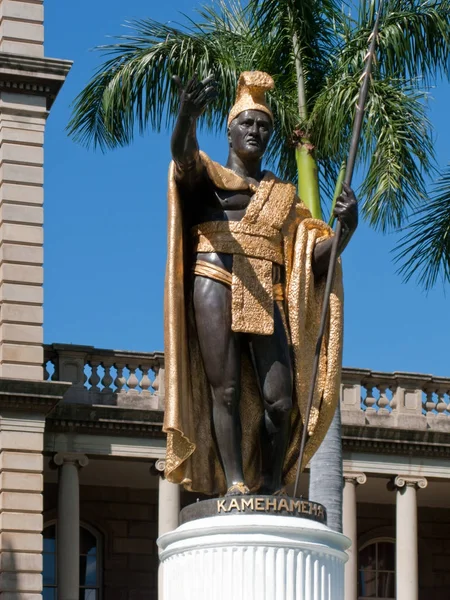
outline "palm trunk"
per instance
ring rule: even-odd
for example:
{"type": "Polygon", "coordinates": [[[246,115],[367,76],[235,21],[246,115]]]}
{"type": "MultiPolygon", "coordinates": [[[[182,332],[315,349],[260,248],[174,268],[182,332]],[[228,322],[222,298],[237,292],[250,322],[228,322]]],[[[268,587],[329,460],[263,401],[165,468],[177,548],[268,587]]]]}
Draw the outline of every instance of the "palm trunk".
{"type": "Polygon", "coordinates": [[[298,192],[299,198],[303,201],[310,211],[313,217],[318,219],[322,219],[318,178],[317,164],[313,155],[313,147],[308,140],[304,138],[298,143],[295,151],[296,155],[297,168],[298,172],[298,192]]]}
{"type": "Polygon", "coordinates": [[[310,462],[310,474],[309,495],[310,499],[323,505],[327,511],[327,521],[329,528],[342,533],[342,507],[343,485],[343,464],[341,430],[341,420],[340,407],[338,406],[329,430],[323,442],[310,462]]]}
{"type": "MultiPolygon", "coordinates": [[[[320,219],[322,218],[318,180],[317,165],[313,155],[313,147],[307,137],[303,137],[295,149],[298,174],[298,194],[301,199],[309,209],[313,217],[320,219]]],[[[300,46],[297,34],[294,30],[292,38],[297,81],[297,92],[299,117],[302,124],[307,118],[307,109],[305,79],[300,46]]]]}

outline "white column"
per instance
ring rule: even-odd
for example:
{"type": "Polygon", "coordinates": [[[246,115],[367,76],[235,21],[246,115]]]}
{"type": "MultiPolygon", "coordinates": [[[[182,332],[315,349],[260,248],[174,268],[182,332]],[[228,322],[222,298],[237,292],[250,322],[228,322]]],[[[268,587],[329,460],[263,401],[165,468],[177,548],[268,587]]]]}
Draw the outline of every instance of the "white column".
{"type": "Polygon", "coordinates": [[[396,600],[418,600],[418,539],[417,516],[417,489],[425,489],[428,481],[424,478],[404,476],[397,476],[393,482],[397,490],[396,497],[396,600]]]}
{"type": "Polygon", "coordinates": [[[349,558],[345,568],[345,596],[346,600],[357,600],[358,557],[357,530],[357,508],[356,489],[358,485],[364,484],[367,480],[366,474],[360,473],[344,473],[343,508],[343,534],[351,540],[351,545],[347,552],[349,558]]]}
{"type": "Polygon", "coordinates": [[[177,528],[179,523],[180,503],[180,486],[169,482],[162,476],[165,466],[165,460],[158,460],[155,464],[156,469],[161,473],[159,480],[158,515],[158,535],[160,536],[177,528]]]}
{"type": "Polygon", "coordinates": [[[58,493],[57,553],[57,566],[58,600],[79,600],[79,556],[80,552],[79,529],[80,516],[79,501],[79,468],[88,465],[88,458],[84,455],[73,453],[59,453],[54,456],[54,463],[59,466],[58,493]]]}
{"type": "MultiPolygon", "coordinates": [[[[159,483],[158,508],[158,537],[163,535],[176,529],[179,524],[180,502],[180,486],[169,482],[164,478],[163,474],[165,467],[165,460],[156,460],[155,466],[156,470],[160,472],[159,483]]],[[[162,564],[160,564],[158,574],[158,596],[159,600],[163,600],[163,585],[162,564]]]]}

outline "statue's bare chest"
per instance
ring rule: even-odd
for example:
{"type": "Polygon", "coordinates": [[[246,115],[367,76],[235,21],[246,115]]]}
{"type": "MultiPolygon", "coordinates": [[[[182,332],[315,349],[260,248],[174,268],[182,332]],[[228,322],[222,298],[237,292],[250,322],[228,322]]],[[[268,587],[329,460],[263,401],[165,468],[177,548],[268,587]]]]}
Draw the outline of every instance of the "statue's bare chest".
{"type": "Polygon", "coordinates": [[[193,222],[198,223],[210,221],[214,221],[231,220],[238,221],[242,219],[251,200],[252,193],[243,191],[229,191],[220,189],[213,186],[208,186],[207,189],[203,188],[202,192],[197,197],[197,201],[193,207],[193,222]]]}
{"type": "Polygon", "coordinates": [[[215,188],[212,191],[212,196],[210,200],[211,205],[218,207],[219,206],[224,210],[245,210],[249,205],[251,197],[251,192],[247,193],[240,191],[228,191],[215,188]]]}

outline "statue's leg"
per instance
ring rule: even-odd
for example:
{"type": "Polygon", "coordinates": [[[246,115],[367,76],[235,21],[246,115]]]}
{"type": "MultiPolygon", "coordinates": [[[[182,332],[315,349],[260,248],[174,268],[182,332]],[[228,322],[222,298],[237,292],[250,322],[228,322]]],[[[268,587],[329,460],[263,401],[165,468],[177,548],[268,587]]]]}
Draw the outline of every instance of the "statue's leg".
{"type": "Polygon", "coordinates": [[[207,378],[211,387],[213,400],[213,420],[216,439],[227,483],[227,488],[244,481],[241,448],[241,426],[239,412],[240,380],[240,336],[231,330],[231,290],[222,283],[197,275],[194,284],[194,310],[200,349],[207,378]]]}
{"type": "Polygon", "coordinates": [[[266,493],[272,493],[279,490],[282,486],[282,470],[290,435],[290,421],[292,406],[293,384],[293,374],[288,341],[278,306],[274,305],[274,333],[269,336],[252,335],[250,342],[255,368],[259,381],[265,409],[262,427],[262,486],[259,492],[266,493]]]}

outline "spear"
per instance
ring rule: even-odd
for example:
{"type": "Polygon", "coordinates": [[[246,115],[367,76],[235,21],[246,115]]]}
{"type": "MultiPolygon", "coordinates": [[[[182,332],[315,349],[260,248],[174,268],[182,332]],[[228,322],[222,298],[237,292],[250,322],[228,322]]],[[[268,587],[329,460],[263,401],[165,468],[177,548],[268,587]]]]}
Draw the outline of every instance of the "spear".
{"type": "MultiPolygon", "coordinates": [[[[328,315],[330,296],[334,278],[338,249],[342,227],[338,219],[331,249],[329,265],[327,276],[318,337],[316,345],[313,367],[306,412],[300,447],[294,493],[294,497],[298,497],[301,469],[308,432],[308,427],[317,378],[322,343],[328,315]]],[[[351,142],[345,172],[344,183],[349,186],[352,180],[362,126],[369,87],[372,64],[375,58],[375,51],[383,0],[380,0],[377,15],[373,29],[369,37],[370,44],[365,59],[365,65],[363,73],[360,79],[361,85],[356,106],[351,142]]]]}

